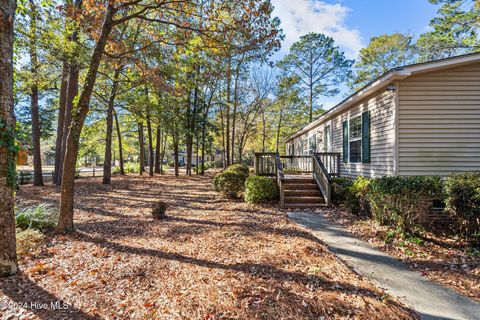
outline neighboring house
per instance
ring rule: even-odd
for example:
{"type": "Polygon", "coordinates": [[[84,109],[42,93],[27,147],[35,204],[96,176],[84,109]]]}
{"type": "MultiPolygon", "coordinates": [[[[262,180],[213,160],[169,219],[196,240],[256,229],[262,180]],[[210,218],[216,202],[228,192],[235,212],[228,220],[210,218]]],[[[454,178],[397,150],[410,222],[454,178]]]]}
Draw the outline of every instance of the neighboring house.
{"type": "Polygon", "coordinates": [[[446,175],[451,172],[474,170],[480,170],[480,54],[470,54],[431,62],[405,66],[391,70],[353,94],[333,108],[286,140],[287,155],[307,155],[319,152],[340,152],[340,175],[348,176],[421,175],[446,175]]]}

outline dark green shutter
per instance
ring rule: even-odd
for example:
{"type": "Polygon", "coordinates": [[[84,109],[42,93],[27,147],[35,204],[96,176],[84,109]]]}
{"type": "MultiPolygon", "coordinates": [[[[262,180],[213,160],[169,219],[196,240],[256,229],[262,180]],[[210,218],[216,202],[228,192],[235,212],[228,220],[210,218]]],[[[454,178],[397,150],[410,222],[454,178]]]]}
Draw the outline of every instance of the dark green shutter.
{"type": "Polygon", "coordinates": [[[370,113],[371,112],[367,111],[363,113],[362,114],[362,163],[370,163],[370,113]]]}
{"type": "Polygon", "coordinates": [[[348,161],[348,148],[349,140],[348,125],[348,121],[344,121],[343,124],[343,160],[346,164],[348,161]]]}

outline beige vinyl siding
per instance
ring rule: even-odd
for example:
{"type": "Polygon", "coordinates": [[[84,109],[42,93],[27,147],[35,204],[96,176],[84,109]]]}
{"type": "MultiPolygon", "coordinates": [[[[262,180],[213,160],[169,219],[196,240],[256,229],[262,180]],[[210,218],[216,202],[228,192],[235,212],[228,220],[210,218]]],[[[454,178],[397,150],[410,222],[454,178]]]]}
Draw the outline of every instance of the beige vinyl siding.
{"type": "Polygon", "coordinates": [[[343,121],[359,116],[366,111],[370,111],[370,149],[371,159],[370,163],[345,163],[341,160],[341,175],[346,176],[362,176],[369,177],[390,175],[394,175],[394,92],[382,90],[376,95],[367,98],[360,103],[347,110],[333,119],[333,146],[334,152],[343,153],[343,121]]]}
{"type": "Polygon", "coordinates": [[[399,175],[446,175],[451,172],[471,170],[480,170],[480,62],[472,65],[447,69],[410,77],[400,82],[399,95],[398,130],[399,175]]]}
{"type": "Polygon", "coordinates": [[[309,137],[316,133],[317,137],[317,152],[323,152],[323,131],[325,126],[330,124],[332,127],[333,145],[333,152],[343,153],[343,129],[342,125],[344,120],[358,116],[361,116],[362,112],[370,111],[370,140],[371,162],[367,164],[361,163],[344,163],[341,160],[341,175],[346,176],[358,176],[360,175],[368,177],[389,175],[393,175],[394,171],[394,93],[384,90],[375,95],[368,97],[359,103],[339,114],[327,118],[319,125],[290,142],[295,144],[295,154],[299,156],[298,147],[300,141],[309,137]]]}

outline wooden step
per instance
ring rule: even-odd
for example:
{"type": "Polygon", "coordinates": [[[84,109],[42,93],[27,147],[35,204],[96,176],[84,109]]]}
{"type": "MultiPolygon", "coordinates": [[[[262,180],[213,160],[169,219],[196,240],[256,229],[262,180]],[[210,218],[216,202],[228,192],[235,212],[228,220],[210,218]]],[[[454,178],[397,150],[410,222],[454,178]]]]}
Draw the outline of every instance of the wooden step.
{"type": "Polygon", "coordinates": [[[287,184],[314,184],[316,183],[314,179],[312,178],[291,178],[284,180],[284,183],[287,184]]]}
{"type": "Polygon", "coordinates": [[[318,187],[316,183],[312,184],[303,184],[291,183],[282,184],[285,191],[290,190],[318,190],[318,187]]]}
{"type": "Polygon", "coordinates": [[[304,196],[300,197],[296,196],[298,197],[285,197],[284,200],[285,203],[297,203],[304,204],[302,203],[308,204],[306,203],[310,204],[325,203],[324,198],[319,196],[304,196]]]}
{"type": "Polygon", "coordinates": [[[285,190],[284,193],[285,197],[298,196],[323,196],[318,188],[315,190],[285,190]]]}
{"type": "Polygon", "coordinates": [[[311,208],[326,207],[326,204],[324,203],[318,203],[314,204],[308,203],[285,203],[285,208],[311,208]]]}

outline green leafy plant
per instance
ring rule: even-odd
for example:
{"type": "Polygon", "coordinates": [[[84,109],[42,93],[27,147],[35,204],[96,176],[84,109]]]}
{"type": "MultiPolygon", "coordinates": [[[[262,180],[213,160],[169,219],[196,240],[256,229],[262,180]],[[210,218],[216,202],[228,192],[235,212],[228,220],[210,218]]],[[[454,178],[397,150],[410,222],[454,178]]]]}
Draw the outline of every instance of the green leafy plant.
{"type": "Polygon", "coordinates": [[[244,187],[246,178],[243,174],[235,172],[231,172],[226,170],[216,175],[214,179],[214,187],[217,192],[220,192],[227,196],[231,198],[238,198],[240,192],[244,191],[244,187]]]}
{"type": "Polygon", "coordinates": [[[30,228],[40,230],[45,230],[52,227],[56,226],[57,216],[57,211],[51,205],[46,203],[43,203],[36,206],[28,207],[19,210],[16,214],[16,224],[18,228],[25,229],[30,228]]]}
{"type": "Polygon", "coordinates": [[[421,176],[409,177],[384,177],[371,179],[365,196],[369,203],[374,219],[381,223],[397,227],[404,231],[415,232],[418,227],[416,221],[419,216],[427,210],[425,206],[428,200],[442,198],[442,183],[440,177],[421,176]]]}
{"type": "Polygon", "coordinates": [[[249,203],[260,203],[273,200],[278,198],[279,194],[278,187],[276,183],[273,179],[267,177],[257,176],[252,176],[246,179],[245,186],[245,201],[249,203]]]}
{"type": "Polygon", "coordinates": [[[476,171],[458,174],[452,174],[447,177],[445,181],[445,201],[447,209],[452,211],[461,221],[461,230],[465,235],[476,238],[476,235],[480,241],[480,171],[476,171]]]}
{"type": "Polygon", "coordinates": [[[139,163],[132,162],[128,162],[124,164],[124,169],[125,173],[139,173],[140,171],[140,167],[139,163]]]}
{"type": "Polygon", "coordinates": [[[241,174],[245,176],[245,180],[249,175],[249,169],[247,166],[240,164],[236,164],[229,166],[226,170],[226,171],[236,173],[241,174]]]}

